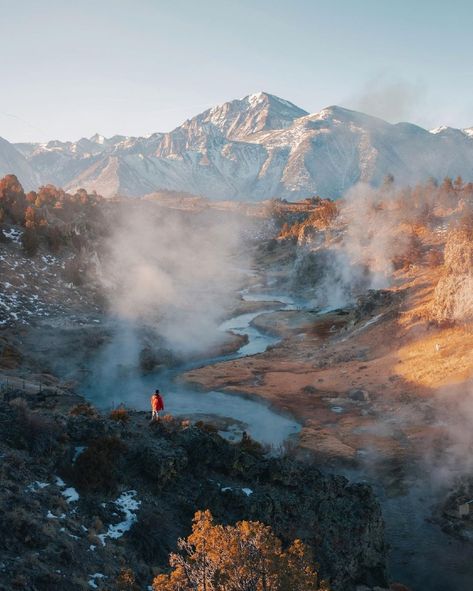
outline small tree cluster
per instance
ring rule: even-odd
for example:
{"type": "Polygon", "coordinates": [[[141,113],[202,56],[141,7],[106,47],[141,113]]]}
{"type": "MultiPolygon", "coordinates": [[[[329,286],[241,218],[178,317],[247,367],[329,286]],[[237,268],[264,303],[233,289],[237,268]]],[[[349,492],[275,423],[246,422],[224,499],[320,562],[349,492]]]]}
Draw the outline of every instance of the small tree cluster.
{"type": "Polygon", "coordinates": [[[74,194],[69,194],[51,185],[41,186],[38,192],[32,191],[26,194],[22,186],[15,175],[6,175],[0,182],[0,230],[9,224],[22,225],[25,229],[22,241],[25,253],[32,257],[38,249],[41,240],[51,252],[56,253],[61,249],[62,245],[69,242],[74,248],[78,240],[77,232],[71,232],[71,227],[80,219],[84,218],[95,223],[102,219],[97,207],[101,200],[95,193],[89,194],[81,188],[74,194]]]}
{"type": "Polygon", "coordinates": [[[306,200],[306,202],[311,207],[306,212],[299,214],[299,218],[295,221],[288,220],[283,223],[279,234],[279,238],[287,239],[302,242],[314,232],[326,230],[333,224],[339,213],[339,208],[335,201],[328,199],[323,199],[318,197],[306,200]]]}
{"type": "Polygon", "coordinates": [[[130,419],[130,415],[128,410],[127,409],[123,407],[118,407],[120,408],[113,409],[110,413],[110,419],[122,425],[122,426],[126,426],[128,423],[130,419]]]}
{"type": "Polygon", "coordinates": [[[158,575],[153,582],[153,591],[314,591],[328,588],[324,583],[320,583],[308,548],[299,540],[295,540],[287,550],[283,549],[281,541],[275,536],[270,527],[258,522],[242,521],[233,526],[216,525],[209,510],[195,513],[192,532],[186,539],[179,539],[178,544],[179,551],[170,555],[170,564],[173,570],[168,574],[158,575]]]}

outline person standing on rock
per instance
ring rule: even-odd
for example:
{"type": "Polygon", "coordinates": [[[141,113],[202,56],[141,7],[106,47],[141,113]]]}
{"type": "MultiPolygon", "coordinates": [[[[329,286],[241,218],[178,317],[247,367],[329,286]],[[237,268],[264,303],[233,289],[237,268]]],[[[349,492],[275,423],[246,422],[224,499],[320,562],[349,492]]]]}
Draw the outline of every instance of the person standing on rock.
{"type": "Polygon", "coordinates": [[[156,389],[154,394],[151,397],[151,407],[152,411],[151,422],[159,421],[159,412],[164,410],[164,402],[159,390],[160,389],[156,389]]]}

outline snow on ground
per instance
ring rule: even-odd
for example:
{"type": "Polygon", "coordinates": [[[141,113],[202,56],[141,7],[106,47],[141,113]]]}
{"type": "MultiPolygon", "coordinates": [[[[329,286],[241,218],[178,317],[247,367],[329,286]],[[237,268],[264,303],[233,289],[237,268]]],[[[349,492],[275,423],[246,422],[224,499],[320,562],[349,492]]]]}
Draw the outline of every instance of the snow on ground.
{"type": "Polygon", "coordinates": [[[42,482],[38,481],[35,481],[26,487],[25,492],[37,492],[37,491],[47,487],[50,485],[47,483],[42,482]]]}
{"type": "Polygon", "coordinates": [[[58,516],[53,514],[50,509],[48,512],[46,516],[49,519],[61,519],[61,520],[66,518],[66,513],[63,513],[58,516]]]}
{"type": "Polygon", "coordinates": [[[74,464],[79,456],[88,448],[85,446],[76,446],[74,450],[74,454],[72,460],[72,464],[74,464]]]}
{"type": "Polygon", "coordinates": [[[246,496],[250,496],[254,492],[253,490],[249,488],[245,488],[235,489],[231,487],[227,486],[225,487],[221,487],[221,492],[226,492],[235,490],[239,490],[245,494],[246,496]]]}
{"type": "Polygon", "coordinates": [[[89,586],[93,588],[94,589],[98,589],[98,585],[96,583],[96,579],[102,579],[107,578],[104,574],[100,573],[96,573],[91,575],[90,574],[90,579],[88,581],[89,586]]]}
{"type": "Polygon", "coordinates": [[[120,523],[109,526],[107,532],[98,536],[104,546],[106,538],[116,539],[122,537],[126,532],[130,530],[132,526],[137,520],[137,516],[136,514],[142,502],[135,499],[137,492],[134,490],[130,490],[122,493],[114,503],[114,504],[124,515],[125,519],[120,523]]]}
{"type": "Polygon", "coordinates": [[[22,233],[21,231],[13,227],[8,230],[3,230],[3,233],[8,239],[17,244],[21,244],[21,239],[22,233]]]}
{"type": "Polygon", "coordinates": [[[83,301],[80,290],[71,284],[67,284],[64,278],[65,257],[61,259],[50,254],[38,254],[33,257],[26,257],[20,244],[21,231],[15,228],[3,232],[11,241],[7,243],[0,242],[0,326],[23,324],[29,324],[36,318],[50,318],[55,316],[67,314],[73,323],[82,323],[79,318],[75,319],[71,314],[71,309],[83,301]]]}
{"type": "Polygon", "coordinates": [[[77,502],[79,499],[79,495],[75,488],[73,487],[69,487],[64,490],[61,493],[66,500],[67,503],[77,502]]]}

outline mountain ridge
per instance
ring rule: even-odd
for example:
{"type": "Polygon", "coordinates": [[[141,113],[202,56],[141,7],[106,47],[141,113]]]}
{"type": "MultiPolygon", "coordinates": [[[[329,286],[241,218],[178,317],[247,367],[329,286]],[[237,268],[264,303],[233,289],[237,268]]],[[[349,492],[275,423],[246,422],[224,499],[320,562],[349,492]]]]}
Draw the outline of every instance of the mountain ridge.
{"type": "Polygon", "coordinates": [[[81,187],[99,192],[106,197],[121,196],[138,197],[160,190],[182,191],[215,199],[230,199],[254,201],[276,197],[292,200],[316,194],[337,199],[359,181],[378,186],[387,174],[393,174],[400,183],[417,183],[430,177],[461,176],[466,180],[473,180],[473,127],[463,130],[442,126],[431,131],[408,122],[390,123],[370,115],[335,105],[311,114],[286,100],[265,92],[259,92],[206,109],[169,132],[158,132],[142,137],[117,135],[107,138],[99,134],[73,142],[53,140],[45,143],[0,143],[0,174],[15,173],[28,189],[40,183],[60,185],[71,191],[81,187]]]}

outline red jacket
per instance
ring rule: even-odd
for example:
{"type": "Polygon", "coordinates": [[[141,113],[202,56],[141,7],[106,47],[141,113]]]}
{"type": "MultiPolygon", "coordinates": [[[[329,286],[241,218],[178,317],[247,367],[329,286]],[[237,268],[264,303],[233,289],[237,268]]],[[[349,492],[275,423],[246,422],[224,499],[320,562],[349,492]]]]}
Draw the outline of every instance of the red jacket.
{"type": "Polygon", "coordinates": [[[164,406],[162,397],[158,394],[153,394],[151,398],[151,406],[153,411],[159,411],[164,410],[164,406]]]}

